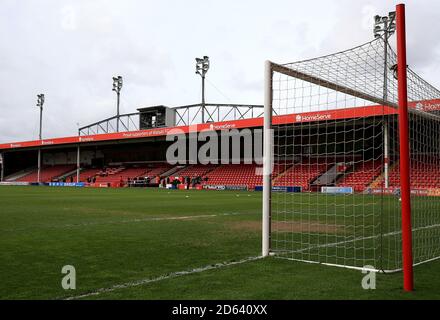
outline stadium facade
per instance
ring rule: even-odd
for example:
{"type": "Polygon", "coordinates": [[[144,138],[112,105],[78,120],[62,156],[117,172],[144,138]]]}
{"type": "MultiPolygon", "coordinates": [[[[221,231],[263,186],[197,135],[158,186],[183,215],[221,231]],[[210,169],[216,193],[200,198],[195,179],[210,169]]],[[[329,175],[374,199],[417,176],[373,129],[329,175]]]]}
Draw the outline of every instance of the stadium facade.
{"type": "MultiPolygon", "coordinates": [[[[259,155],[254,154],[254,163],[244,163],[244,140],[240,148],[240,159],[230,157],[230,162],[214,158],[208,166],[192,161],[191,155],[186,155],[186,160],[176,164],[167,164],[166,153],[172,142],[166,137],[171,133],[178,131],[190,140],[190,134],[205,131],[221,132],[230,130],[231,136],[240,134],[240,130],[249,130],[253,133],[263,128],[262,106],[248,105],[212,105],[209,122],[199,124],[197,117],[189,116],[190,112],[199,110],[200,105],[171,108],[160,106],[139,109],[138,113],[122,115],[119,121],[128,124],[120,127],[128,129],[130,122],[136,130],[113,132],[111,121],[119,119],[109,118],[80,129],[77,136],[7,143],[0,144],[0,151],[2,155],[2,184],[36,184],[91,186],[99,187],[144,186],[169,186],[177,179],[184,188],[199,188],[222,189],[227,188],[260,189],[262,182],[258,169],[261,164],[258,160],[259,155]],[[40,174],[38,175],[38,149],[42,154],[40,174]],[[106,133],[89,134],[100,130],[106,133]],[[159,115],[165,115],[161,121],[159,115]],[[138,117],[135,123],[132,117],[138,117]]],[[[274,116],[275,140],[285,139],[293,149],[275,152],[285,156],[276,158],[272,176],[274,187],[298,187],[303,191],[321,191],[321,187],[348,187],[355,192],[375,192],[392,191],[398,184],[396,179],[398,172],[393,172],[393,162],[398,149],[397,145],[390,145],[388,154],[384,154],[384,138],[383,121],[391,123],[396,121],[397,109],[388,106],[372,105],[359,107],[278,115],[274,116]],[[386,163],[391,169],[385,184],[383,174],[386,163]],[[344,136],[337,136],[343,126],[344,136]],[[347,133],[351,131],[353,136],[347,140],[347,133]],[[356,141],[361,141],[362,145],[357,145],[356,141]]],[[[423,111],[435,112],[440,110],[440,99],[410,103],[411,108],[423,111]]],[[[418,179],[417,189],[437,194],[440,187],[439,179],[429,179],[425,181],[418,179]]],[[[202,142],[197,141],[197,148],[201,148],[202,142]]],[[[251,143],[261,143],[255,139],[251,143]]],[[[218,142],[219,150],[223,146],[218,142]]]]}

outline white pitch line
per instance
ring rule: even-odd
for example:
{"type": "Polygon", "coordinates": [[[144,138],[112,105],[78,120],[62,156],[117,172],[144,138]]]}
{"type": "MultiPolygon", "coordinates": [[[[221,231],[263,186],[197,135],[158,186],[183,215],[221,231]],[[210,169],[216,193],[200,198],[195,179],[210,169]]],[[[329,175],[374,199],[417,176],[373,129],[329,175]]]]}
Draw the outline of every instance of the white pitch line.
{"type": "MultiPolygon", "coordinates": [[[[224,216],[247,215],[251,215],[255,213],[246,213],[232,212],[230,213],[226,213],[203,215],[182,216],[170,217],[157,217],[139,218],[122,220],[104,221],[87,222],[74,224],[54,225],[43,225],[39,227],[46,228],[66,228],[79,227],[100,225],[115,224],[120,224],[142,222],[167,221],[180,220],[190,220],[207,218],[211,218],[224,216]]],[[[30,228],[23,228],[21,229],[12,229],[0,230],[4,232],[9,232],[24,231],[30,228]]]]}
{"type": "Polygon", "coordinates": [[[88,226],[89,225],[114,224],[140,222],[159,221],[185,220],[199,219],[204,218],[210,218],[222,216],[240,215],[245,213],[241,213],[235,212],[237,213],[223,213],[219,214],[199,215],[186,216],[166,217],[159,217],[139,218],[131,219],[116,221],[93,222],[87,223],[88,222],[77,224],[70,224],[62,225],[65,227],[88,226]]]}
{"type": "Polygon", "coordinates": [[[236,261],[223,262],[192,269],[182,271],[174,272],[159,276],[155,278],[149,278],[121,284],[114,285],[110,287],[98,289],[92,292],[87,293],[75,296],[71,296],[63,299],[68,300],[73,300],[91,297],[92,296],[96,296],[101,294],[115,291],[115,290],[140,286],[182,276],[194,274],[199,273],[210,270],[218,269],[231,266],[242,264],[248,262],[254,261],[264,258],[261,256],[255,256],[246,258],[236,261]]]}

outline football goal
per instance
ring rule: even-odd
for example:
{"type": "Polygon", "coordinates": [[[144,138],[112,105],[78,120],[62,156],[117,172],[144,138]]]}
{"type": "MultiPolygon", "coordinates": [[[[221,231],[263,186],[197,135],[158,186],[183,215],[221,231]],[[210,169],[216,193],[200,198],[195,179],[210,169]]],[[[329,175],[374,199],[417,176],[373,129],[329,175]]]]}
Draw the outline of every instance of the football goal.
{"type": "Polygon", "coordinates": [[[372,269],[382,272],[404,271],[404,290],[413,290],[412,267],[440,257],[440,91],[424,80],[406,65],[405,6],[399,4],[388,16],[375,18],[375,40],[341,52],[299,62],[278,64],[267,61],[265,67],[263,228],[262,254],[286,259],[358,269],[372,269]],[[396,31],[396,39],[391,37],[396,31]],[[275,167],[277,174],[272,176],[275,167]]]}

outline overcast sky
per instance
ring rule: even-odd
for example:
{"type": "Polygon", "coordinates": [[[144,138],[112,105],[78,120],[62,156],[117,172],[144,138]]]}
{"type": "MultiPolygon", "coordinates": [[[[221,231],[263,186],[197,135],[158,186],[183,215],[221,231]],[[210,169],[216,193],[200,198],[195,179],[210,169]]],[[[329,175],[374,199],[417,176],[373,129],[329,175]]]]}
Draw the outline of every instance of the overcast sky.
{"type": "MultiPolygon", "coordinates": [[[[121,102],[121,113],[133,112],[137,107],[161,104],[172,106],[199,103],[201,98],[200,77],[195,74],[194,57],[208,55],[211,61],[206,92],[208,103],[242,103],[263,104],[263,91],[264,61],[268,59],[281,63],[314,57],[345,49],[372,40],[372,17],[376,14],[384,15],[393,10],[396,2],[387,0],[265,0],[203,0],[160,1],[138,0],[77,0],[73,1],[55,0],[0,0],[0,143],[36,139],[38,135],[38,109],[35,105],[37,93],[46,93],[43,138],[76,135],[78,125],[83,126],[116,114],[115,95],[112,91],[112,75],[122,75],[124,79],[121,102]]],[[[408,63],[412,68],[435,86],[440,87],[440,0],[407,0],[408,63]]]]}

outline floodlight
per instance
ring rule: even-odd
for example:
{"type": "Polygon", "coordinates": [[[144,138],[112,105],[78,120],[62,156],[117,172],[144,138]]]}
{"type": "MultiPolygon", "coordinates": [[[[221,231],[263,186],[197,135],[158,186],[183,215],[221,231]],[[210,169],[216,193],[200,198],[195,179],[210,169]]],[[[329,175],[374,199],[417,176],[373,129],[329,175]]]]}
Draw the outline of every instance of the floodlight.
{"type": "Polygon", "coordinates": [[[377,16],[374,16],[375,24],[377,24],[381,23],[381,17],[379,15],[375,15],[377,16]]]}

